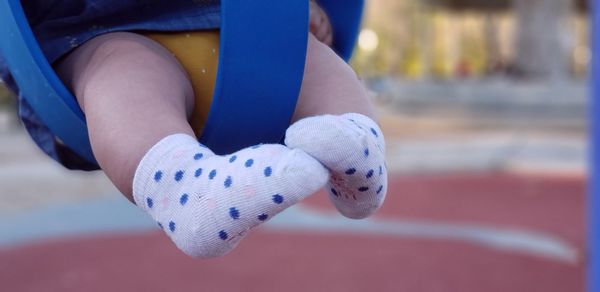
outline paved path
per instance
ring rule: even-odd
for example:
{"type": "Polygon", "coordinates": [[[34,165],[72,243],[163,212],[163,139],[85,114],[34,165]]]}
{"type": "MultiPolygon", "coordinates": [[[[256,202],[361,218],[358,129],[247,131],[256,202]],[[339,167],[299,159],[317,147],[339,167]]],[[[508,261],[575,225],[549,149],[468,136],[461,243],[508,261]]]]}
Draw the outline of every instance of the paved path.
{"type": "Polygon", "coordinates": [[[465,174],[449,176],[396,177],[392,182],[390,195],[386,205],[375,218],[365,221],[353,221],[339,217],[332,211],[323,193],[316,194],[300,206],[285,213],[250,235],[234,252],[224,258],[210,261],[197,261],[189,259],[176,250],[147,217],[118,196],[66,205],[62,204],[15,216],[1,216],[0,234],[0,281],[7,291],[90,291],[127,290],[164,291],[167,287],[230,291],[234,290],[253,291],[367,291],[583,291],[584,242],[583,217],[584,180],[570,178],[564,179],[493,174],[465,174]]]}

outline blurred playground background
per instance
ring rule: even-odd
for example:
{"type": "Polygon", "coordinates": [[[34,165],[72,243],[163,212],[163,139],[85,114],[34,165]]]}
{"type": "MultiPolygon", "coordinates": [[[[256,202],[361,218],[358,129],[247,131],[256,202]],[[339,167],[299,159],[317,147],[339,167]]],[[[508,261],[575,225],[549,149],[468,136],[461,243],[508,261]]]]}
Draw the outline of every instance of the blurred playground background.
{"type": "Polygon", "coordinates": [[[68,172],[42,155],[31,142],[16,118],[14,98],[0,85],[0,291],[157,291],[190,289],[212,291],[524,291],[584,292],[587,250],[585,244],[585,207],[587,134],[587,79],[591,57],[587,1],[581,0],[369,0],[353,64],[373,92],[387,141],[387,163],[392,172],[387,204],[372,220],[354,221],[336,215],[322,191],[250,234],[235,251],[223,258],[206,261],[189,259],[175,249],[150,220],[121,197],[102,173],[68,172]]]}

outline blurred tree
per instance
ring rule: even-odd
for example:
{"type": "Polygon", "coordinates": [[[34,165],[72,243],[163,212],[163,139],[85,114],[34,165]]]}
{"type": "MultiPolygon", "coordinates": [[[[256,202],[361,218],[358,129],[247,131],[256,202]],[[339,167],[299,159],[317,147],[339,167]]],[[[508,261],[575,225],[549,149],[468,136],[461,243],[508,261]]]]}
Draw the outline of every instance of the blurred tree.
{"type": "MultiPolygon", "coordinates": [[[[452,10],[459,11],[471,10],[482,11],[482,10],[489,11],[506,11],[511,9],[513,5],[513,0],[427,0],[426,2],[447,8],[452,10]]],[[[565,0],[565,2],[574,2],[576,7],[579,12],[584,12],[588,10],[589,6],[589,0],[565,0]]]]}
{"type": "Polygon", "coordinates": [[[487,59],[485,63],[485,70],[488,74],[492,74],[500,72],[504,69],[504,64],[502,64],[502,60],[500,50],[499,29],[495,18],[493,13],[489,11],[485,13],[484,24],[484,35],[485,47],[486,55],[487,59]]]}
{"type": "Polygon", "coordinates": [[[564,79],[570,75],[570,55],[573,49],[574,43],[569,26],[569,19],[574,7],[574,2],[570,0],[513,0],[517,19],[517,31],[515,35],[515,61],[514,65],[515,73],[524,78],[553,79],[564,79]]]}
{"type": "MultiPolygon", "coordinates": [[[[487,13],[506,10],[513,8],[515,12],[517,23],[515,35],[515,57],[512,67],[512,72],[521,77],[539,79],[563,79],[570,75],[571,54],[574,48],[574,41],[569,24],[569,18],[576,7],[579,12],[588,10],[588,4],[586,0],[427,0],[431,3],[455,10],[463,11],[468,10],[483,11],[487,13]]],[[[494,28],[490,18],[486,23],[486,31],[488,51],[490,62],[495,62],[494,38],[489,36],[494,33],[494,28]]]]}
{"type": "Polygon", "coordinates": [[[490,11],[506,10],[510,8],[510,0],[427,0],[429,3],[447,8],[452,10],[459,11],[472,10],[479,11],[483,10],[490,11]]]}
{"type": "Polygon", "coordinates": [[[9,91],[4,85],[3,86],[0,80],[0,107],[8,104],[11,103],[12,99],[11,93],[9,91]]]}
{"type": "Polygon", "coordinates": [[[584,17],[574,17],[574,7],[580,13],[588,11],[587,0],[381,0],[369,1],[365,26],[377,34],[380,41],[376,52],[358,50],[353,62],[360,73],[371,75],[389,74],[410,78],[451,78],[455,76],[478,76],[507,72],[516,76],[531,79],[560,79],[575,76],[584,69],[589,60],[589,47],[585,35],[587,24],[584,17]],[[582,25],[575,25],[581,19],[582,25]]]}

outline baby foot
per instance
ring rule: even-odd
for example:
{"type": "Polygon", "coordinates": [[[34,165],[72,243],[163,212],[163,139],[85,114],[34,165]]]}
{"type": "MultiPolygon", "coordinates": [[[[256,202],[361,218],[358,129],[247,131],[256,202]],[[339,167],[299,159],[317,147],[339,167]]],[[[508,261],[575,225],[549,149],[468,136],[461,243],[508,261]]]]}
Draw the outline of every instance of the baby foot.
{"type": "Polygon", "coordinates": [[[355,219],[366,218],[375,212],[383,203],[387,189],[387,171],[385,165],[385,142],[382,132],[374,121],[363,115],[350,113],[339,116],[327,115],[305,118],[295,123],[287,129],[285,142],[288,147],[302,150],[309,154],[325,165],[331,172],[331,178],[328,184],[329,197],[341,214],[347,217],[355,219]]]}
{"type": "Polygon", "coordinates": [[[319,162],[300,150],[293,150],[281,145],[261,145],[241,150],[228,156],[215,155],[212,151],[198,143],[192,136],[177,134],[165,138],[154,146],[141,161],[135,175],[133,189],[135,202],[155,219],[159,225],[182,251],[191,256],[205,258],[220,256],[232,250],[250,229],[268,220],[280,212],[315,192],[324,186],[329,176],[328,172],[319,162]]]}

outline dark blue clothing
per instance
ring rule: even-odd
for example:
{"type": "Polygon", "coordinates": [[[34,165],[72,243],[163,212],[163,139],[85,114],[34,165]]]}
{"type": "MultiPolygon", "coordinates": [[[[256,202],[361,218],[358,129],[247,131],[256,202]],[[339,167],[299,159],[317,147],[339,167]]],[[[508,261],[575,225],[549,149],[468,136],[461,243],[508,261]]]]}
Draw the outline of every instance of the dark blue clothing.
{"type": "MultiPolygon", "coordinates": [[[[220,0],[21,0],[23,8],[41,48],[48,60],[51,64],[75,48],[94,37],[108,32],[145,30],[156,31],[188,31],[220,28],[220,0]]],[[[20,94],[10,75],[8,69],[0,55],[0,79],[19,96],[19,114],[28,132],[39,147],[48,155],[68,168],[89,170],[98,168],[94,165],[88,164],[63,145],[55,137],[38,117],[20,94]]]]}

